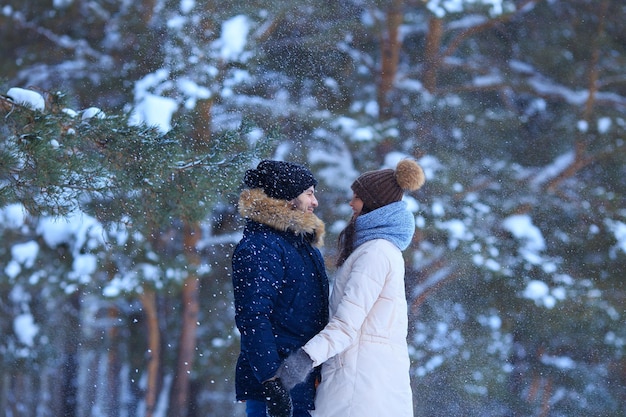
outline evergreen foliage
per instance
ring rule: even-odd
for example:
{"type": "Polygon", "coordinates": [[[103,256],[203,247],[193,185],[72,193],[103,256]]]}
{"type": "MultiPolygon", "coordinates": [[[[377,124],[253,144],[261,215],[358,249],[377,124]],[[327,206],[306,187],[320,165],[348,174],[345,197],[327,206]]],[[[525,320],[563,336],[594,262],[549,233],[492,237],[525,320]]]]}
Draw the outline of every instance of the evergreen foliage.
{"type": "MultiPolygon", "coordinates": [[[[52,105],[52,111],[39,112],[5,97],[3,101],[4,108],[5,132],[0,159],[0,179],[3,183],[0,207],[20,202],[33,216],[64,216],[80,208],[107,223],[125,221],[144,231],[176,221],[196,222],[205,218],[224,195],[236,188],[242,172],[253,158],[267,152],[269,140],[260,140],[250,146],[248,135],[251,128],[244,123],[237,131],[227,131],[210,139],[201,153],[188,144],[189,140],[184,129],[175,128],[166,133],[160,133],[157,128],[130,124],[127,115],[106,115],[98,110],[95,116],[86,118],[57,104],[52,105]]],[[[48,96],[51,101],[58,102],[59,96],[48,96]]]]}

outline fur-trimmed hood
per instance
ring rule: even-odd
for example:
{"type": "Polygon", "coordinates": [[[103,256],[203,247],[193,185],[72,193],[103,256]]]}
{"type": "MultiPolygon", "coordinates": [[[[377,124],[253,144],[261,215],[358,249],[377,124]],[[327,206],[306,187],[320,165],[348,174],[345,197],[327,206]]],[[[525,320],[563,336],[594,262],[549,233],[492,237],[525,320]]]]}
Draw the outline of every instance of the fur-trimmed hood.
{"type": "Polygon", "coordinates": [[[310,238],[311,244],[317,247],[322,247],[324,243],[325,227],[324,222],[312,213],[307,213],[297,210],[293,210],[289,202],[284,200],[275,199],[267,196],[261,188],[243,190],[239,198],[238,209],[239,213],[242,217],[271,227],[280,231],[292,231],[294,234],[310,238]]]}

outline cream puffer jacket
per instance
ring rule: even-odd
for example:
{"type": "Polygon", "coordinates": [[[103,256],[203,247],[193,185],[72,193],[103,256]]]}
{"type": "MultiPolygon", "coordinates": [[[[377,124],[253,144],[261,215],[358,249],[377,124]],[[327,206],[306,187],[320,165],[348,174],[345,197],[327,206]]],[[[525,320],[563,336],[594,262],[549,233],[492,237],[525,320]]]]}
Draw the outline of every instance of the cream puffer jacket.
{"type": "Polygon", "coordinates": [[[323,331],[310,340],[304,347],[316,366],[322,363],[322,380],[317,391],[313,417],[413,417],[413,409],[409,375],[410,364],[406,339],[408,325],[407,306],[404,281],[404,261],[400,250],[387,240],[375,239],[362,244],[347,259],[337,273],[330,299],[330,321],[323,331]]]}

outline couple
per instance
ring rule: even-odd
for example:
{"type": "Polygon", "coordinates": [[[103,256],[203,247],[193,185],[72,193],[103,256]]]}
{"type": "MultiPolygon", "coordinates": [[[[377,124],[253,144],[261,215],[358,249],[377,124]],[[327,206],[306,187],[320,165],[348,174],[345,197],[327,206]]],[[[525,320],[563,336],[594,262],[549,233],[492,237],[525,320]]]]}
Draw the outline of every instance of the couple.
{"type": "Polygon", "coordinates": [[[318,204],[315,194],[316,179],[307,167],[287,162],[265,160],[245,174],[243,191],[239,200],[239,212],[246,221],[243,237],[232,255],[236,323],[241,335],[241,350],[236,369],[236,400],[245,401],[247,417],[350,417],[413,416],[412,396],[409,379],[409,359],[406,339],[408,323],[404,281],[404,261],[401,253],[411,242],[415,228],[414,218],[402,200],[404,191],[420,189],[424,182],[424,172],[416,162],[405,158],[395,168],[367,172],[358,177],[352,185],[353,195],[350,205],[354,215],[339,237],[338,269],[329,303],[329,285],[322,256],[317,248],[323,245],[324,224],[313,212],[318,204]]]}

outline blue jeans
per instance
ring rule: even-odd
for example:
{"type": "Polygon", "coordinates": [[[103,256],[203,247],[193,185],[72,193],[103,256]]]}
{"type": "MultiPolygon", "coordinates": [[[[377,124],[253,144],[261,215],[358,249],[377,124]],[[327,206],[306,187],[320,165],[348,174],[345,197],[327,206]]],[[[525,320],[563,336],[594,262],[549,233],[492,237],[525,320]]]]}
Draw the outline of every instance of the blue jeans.
{"type": "MultiPolygon", "coordinates": [[[[247,417],[267,417],[266,410],[266,406],[264,401],[252,400],[246,400],[246,413],[247,417]]],[[[311,417],[308,410],[294,409],[293,413],[293,417],[311,417]]]]}

